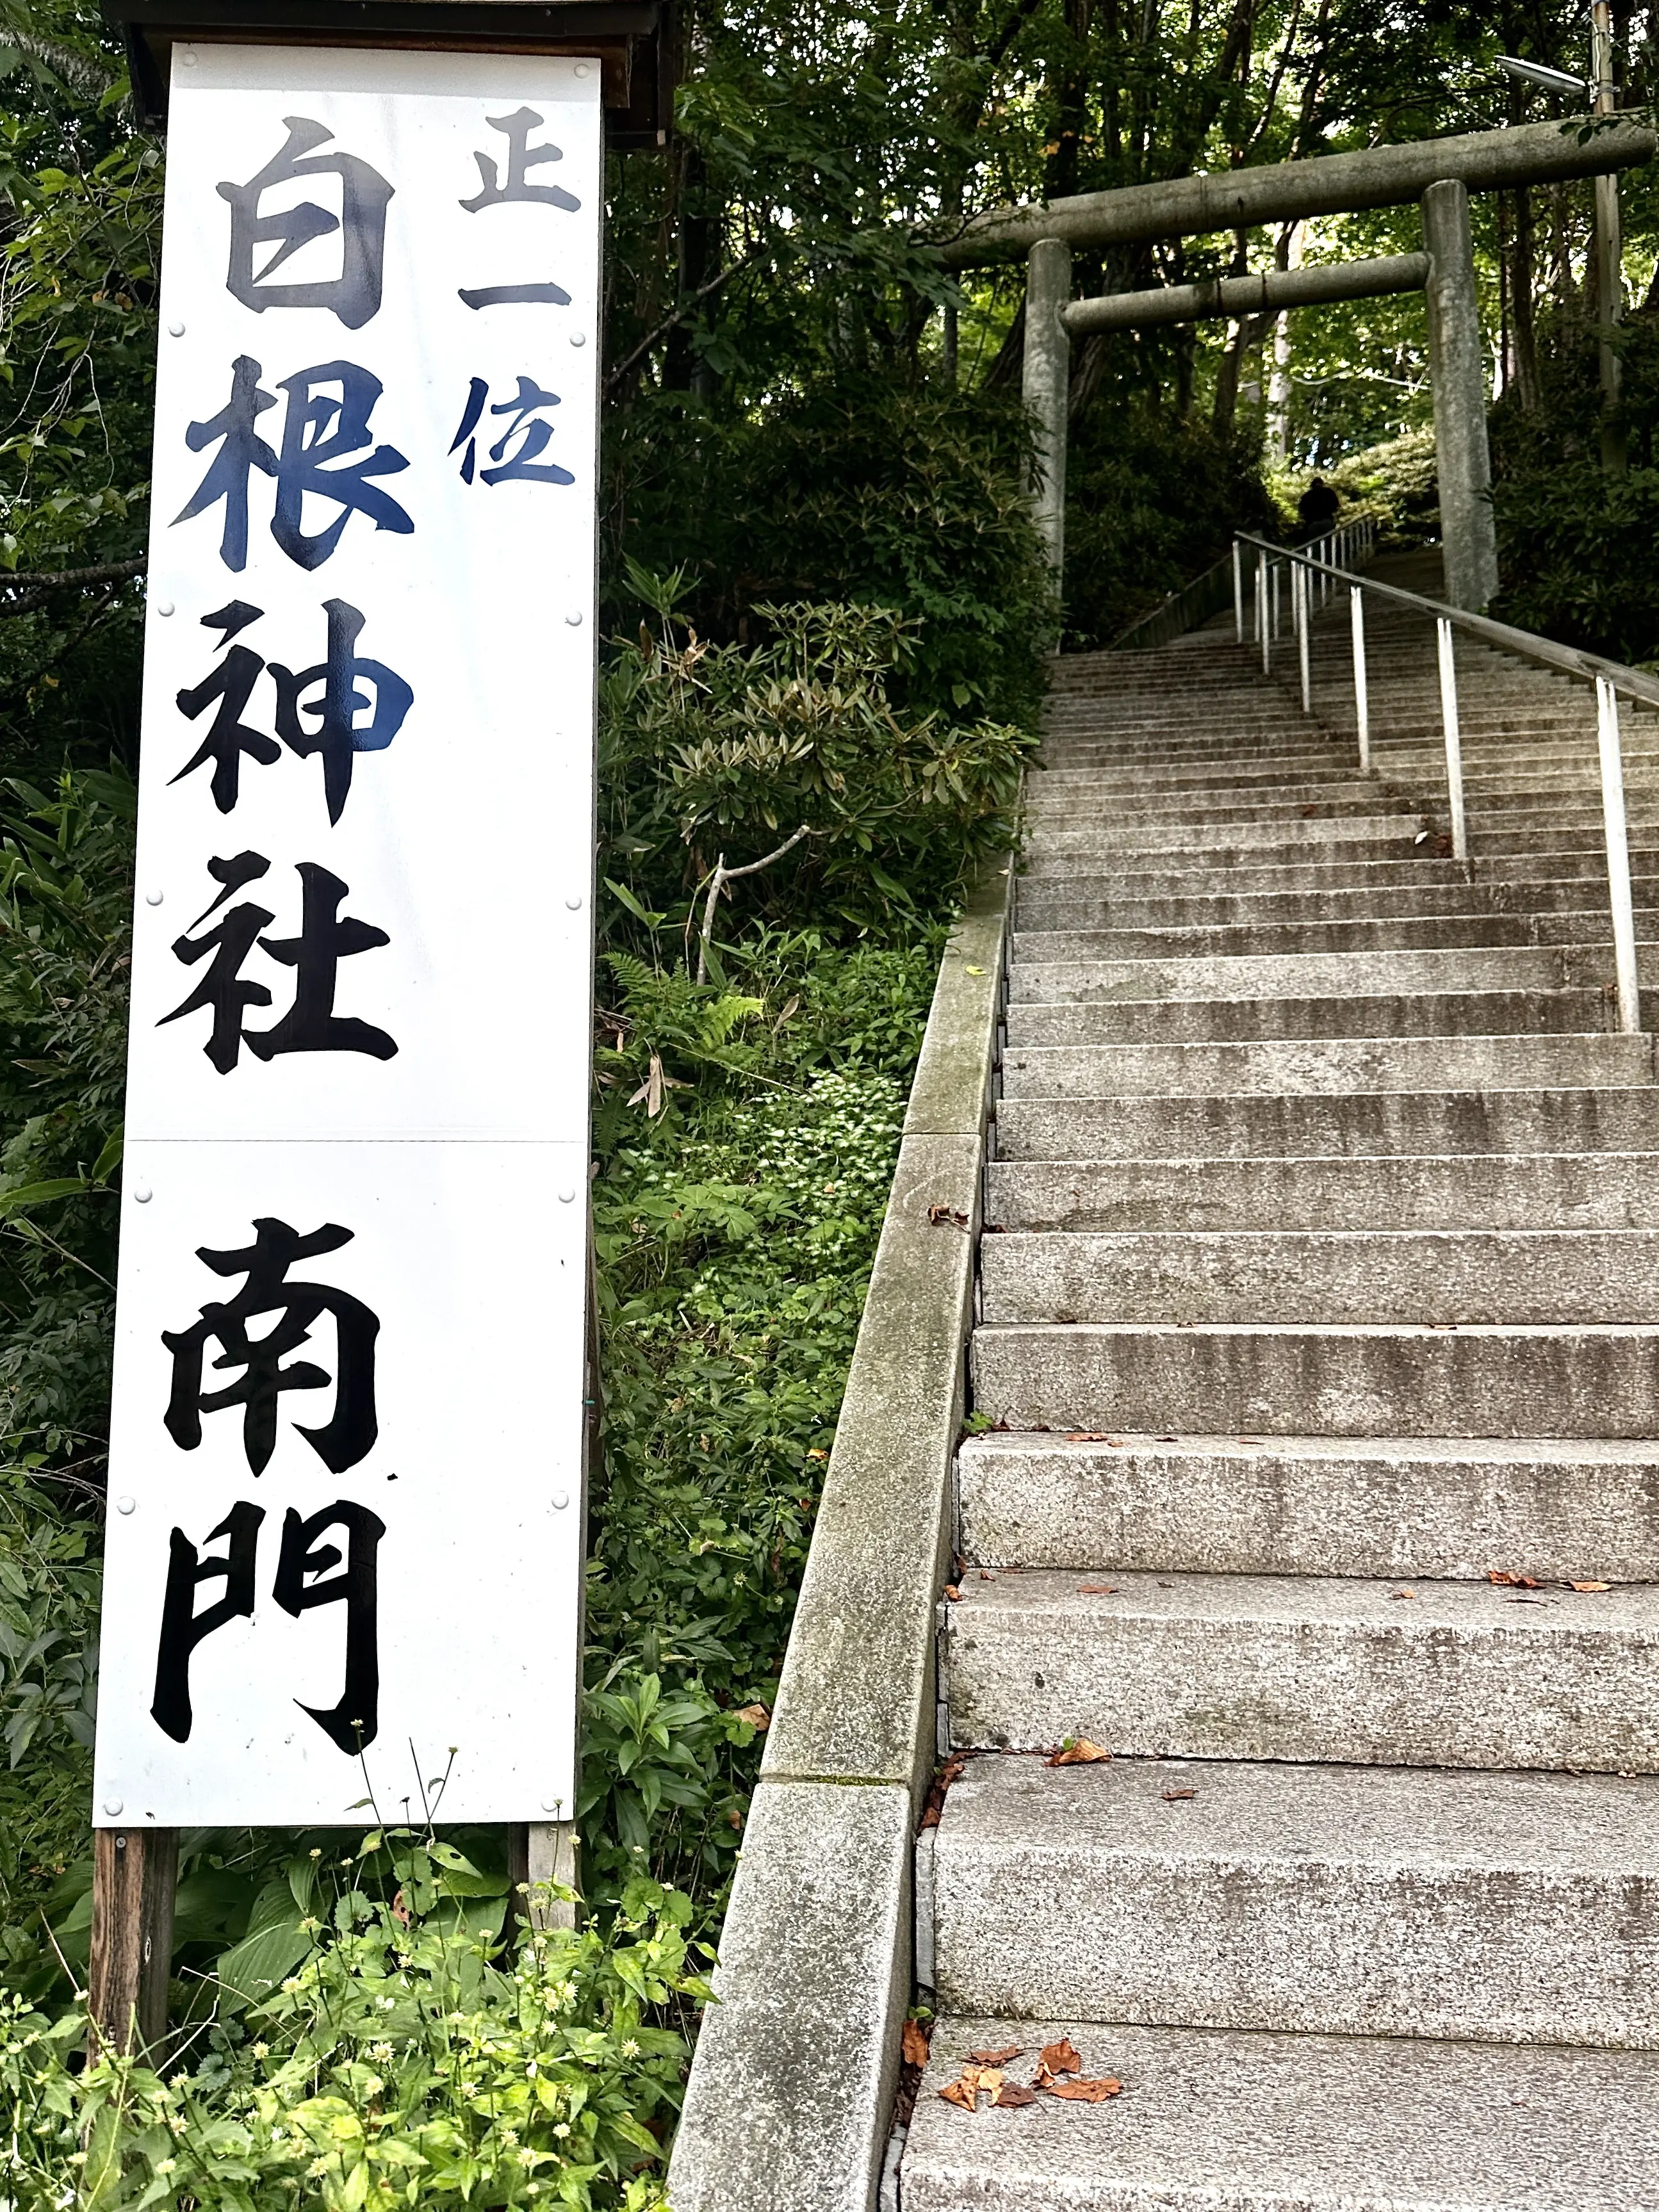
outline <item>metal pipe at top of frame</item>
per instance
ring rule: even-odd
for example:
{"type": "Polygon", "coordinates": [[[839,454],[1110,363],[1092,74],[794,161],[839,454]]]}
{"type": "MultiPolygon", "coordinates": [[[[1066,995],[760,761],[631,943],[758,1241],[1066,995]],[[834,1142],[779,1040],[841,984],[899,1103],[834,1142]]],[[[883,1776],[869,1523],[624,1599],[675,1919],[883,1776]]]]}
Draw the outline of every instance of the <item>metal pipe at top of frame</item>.
{"type": "Polygon", "coordinates": [[[1095,331],[1224,316],[1233,317],[1342,300],[1373,297],[1423,289],[1430,275],[1429,258],[1421,252],[1206,280],[1195,284],[1146,289],[1073,301],[1062,311],[1066,330],[1074,337],[1095,331]]]}
{"type": "Polygon", "coordinates": [[[1601,174],[1649,161],[1659,143],[1653,131],[1626,118],[1553,121],[1167,180],[984,212],[936,249],[947,267],[976,266],[1023,257],[1039,239],[1057,239],[1076,246],[1095,246],[1224,232],[1267,223],[1408,203],[1437,182],[1453,178],[1475,191],[1601,174]]]}

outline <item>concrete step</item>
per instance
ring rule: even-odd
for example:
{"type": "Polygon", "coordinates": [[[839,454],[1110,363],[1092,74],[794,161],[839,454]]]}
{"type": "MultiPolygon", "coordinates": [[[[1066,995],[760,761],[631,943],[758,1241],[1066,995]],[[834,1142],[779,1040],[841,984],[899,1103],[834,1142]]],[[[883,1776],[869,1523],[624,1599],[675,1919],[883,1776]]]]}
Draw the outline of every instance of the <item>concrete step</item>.
{"type": "MultiPolygon", "coordinates": [[[[1596,935],[1607,933],[1605,895],[1586,878],[1568,876],[1555,881],[1462,883],[1411,878],[1403,884],[1249,893],[1194,889],[1185,894],[1127,896],[1113,890],[1070,891],[1053,881],[1022,879],[1018,890],[1018,927],[1036,935],[1053,931],[1174,932],[1310,927],[1332,928],[1386,927],[1397,921],[1413,928],[1487,919],[1528,926],[1569,915],[1602,921],[1596,935]]],[[[1636,879],[1632,888],[1638,910],[1659,908],[1659,876],[1636,879]]]]}
{"type": "Polygon", "coordinates": [[[1007,1052],[1000,1071],[1005,1098],[1089,1098],[1179,1094],[1350,1094],[1367,1091],[1535,1089],[1646,1084],[1653,1080],[1652,1042],[1648,1036],[1603,1034],[1364,1039],[1135,1046],[1021,1047],[1007,1052]]]}
{"type": "Polygon", "coordinates": [[[1659,1433],[1659,1329],[1632,1324],[1465,1327],[1269,1323],[1012,1322],[979,1327],[973,1336],[970,1363],[975,1409],[992,1424],[1021,1431],[1143,1430],[1151,1431],[1468,1437],[1643,1437],[1659,1433]]]}
{"type": "Polygon", "coordinates": [[[1167,831],[1133,824],[1115,831],[1105,821],[1069,828],[1047,827],[1042,838],[1044,856],[1192,853],[1206,855],[1205,866],[1224,866],[1234,853],[1259,859],[1297,858],[1305,849],[1329,847],[1351,857],[1384,858],[1409,851],[1419,824],[1415,814],[1378,811],[1375,814],[1239,823],[1193,822],[1167,831]]]}
{"type": "MultiPolygon", "coordinates": [[[[1576,776],[1587,787],[1599,791],[1599,762],[1594,716],[1571,735],[1510,734],[1495,739],[1475,733],[1462,748],[1466,781],[1472,776],[1538,775],[1544,777],[1576,776]]],[[[1443,782],[1446,772],[1443,734],[1438,727],[1419,738],[1408,738],[1398,732],[1373,733],[1372,755],[1375,770],[1382,778],[1414,783],[1431,778],[1443,782]]],[[[1659,750],[1651,736],[1638,744],[1621,743],[1621,757],[1629,771],[1650,776],[1659,750]]],[[[1346,746],[1338,739],[1334,756],[1340,759],[1346,746]]]]}
{"type": "Polygon", "coordinates": [[[1167,762],[1133,769],[1109,766],[1039,764],[1040,771],[1028,779],[1025,795],[1028,806],[1048,805],[1061,796],[1091,801],[1105,796],[1166,794],[1170,796],[1211,792],[1229,796],[1280,795],[1289,803],[1303,803],[1333,794],[1375,796],[1381,787],[1376,779],[1361,777],[1351,763],[1314,759],[1279,768],[1219,760],[1211,764],[1179,766],[1167,762]]]}
{"type": "Polygon", "coordinates": [[[1659,1152],[1572,1154],[1179,1158],[1139,1158],[1127,1161],[995,1159],[988,1167],[985,1202],[987,1228],[1000,1231],[1150,1232],[1251,1230],[1270,1223],[1277,1232],[1406,1228],[1432,1223],[1437,1232],[1532,1231],[1542,1221],[1568,1231],[1659,1231],[1659,1152]]]}
{"type": "MultiPolygon", "coordinates": [[[[1553,842],[1562,830],[1569,830],[1603,838],[1603,809],[1598,793],[1573,787],[1556,793],[1534,787],[1487,796],[1466,794],[1473,842],[1476,831],[1484,838],[1521,832],[1547,831],[1553,842]]],[[[1627,824],[1637,835],[1659,823],[1659,799],[1648,787],[1638,787],[1627,793],[1627,824]]],[[[1434,805],[1432,791],[1423,803],[1434,805]]]]}
{"type": "MultiPolygon", "coordinates": [[[[1613,980],[1613,946],[1607,943],[1291,954],[1188,959],[1015,961],[1009,975],[1009,1001],[1087,1004],[1157,999],[1170,1001],[1392,994],[1399,993],[1547,992],[1602,985],[1613,980]]],[[[1659,986],[1659,953],[1644,946],[1638,957],[1644,980],[1659,986]]]]}
{"type": "MultiPolygon", "coordinates": [[[[1600,987],[1565,990],[1430,991],[1370,995],[1358,990],[1335,996],[1161,998],[1098,1003],[1014,1004],[1006,1010],[1009,1050],[1060,1044],[1175,1045],[1195,1042],[1580,1033],[1610,1028],[1616,1018],[1616,994],[1611,981],[1600,987]]],[[[1659,997],[1646,994],[1651,1014],[1659,1015],[1659,997]]]]}
{"type": "MultiPolygon", "coordinates": [[[[1487,826],[1472,812],[1469,823],[1469,847],[1475,864],[1516,858],[1530,863],[1573,852],[1594,856],[1591,866],[1605,878],[1605,842],[1599,804],[1582,810],[1582,827],[1561,819],[1553,810],[1540,810],[1536,819],[1511,826],[1487,826]]],[[[1632,810],[1630,824],[1632,866],[1638,850],[1650,850],[1654,847],[1656,829],[1659,829],[1659,809],[1650,812],[1632,810]]]]}
{"type": "Polygon", "coordinates": [[[1000,1159],[1125,1163],[1145,1159],[1361,1158],[1434,1153],[1501,1158],[1513,1154],[1638,1152],[1659,1150],[1659,1090],[1646,1082],[1623,1086],[1578,1087],[1240,1095],[1164,1094],[1123,1097],[1004,1097],[997,1105],[994,1134],[1000,1159]]]}
{"type": "Polygon", "coordinates": [[[1016,1570],[964,1575],[959,1601],[947,1606],[944,1649],[952,1745],[1036,1751],[1080,1736],[1116,1754],[1619,1773],[1659,1771],[1659,1586],[1638,1585],[1597,1595],[1507,1589],[1480,1583],[1174,1573],[1159,1577],[1099,1564],[1089,1572],[1016,1570]]]}
{"type": "Polygon", "coordinates": [[[1131,1760],[1060,1769],[1006,1754],[975,1759],[948,1796],[933,1850],[936,1993],[947,2012],[1267,2031],[1452,2038],[1650,2051],[1659,2046],[1659,1786],[1651,1778],[1131,1760]]]}
{"type": "Polygon", "coordinates": [[[980,1253],[982,1314],[986,1323],[1064,1322],[1272,1323],[1346,1326],[1405,1322],[1446,1327],[1621,1323],[1659,1327],[1659,1230],[1580,1228],[1487,1230],[1413,1227],[1352,1229],[1009,1232],[986,1237],[980,1253]]]}
{"type": "MultiPolygon", "coordinates": [[[[1138,927],[1123,921],[1102,927],[1072,927],[1022,918],[1012,949],[1014,964],[1052,965],[1081,961],[1180,960],[1442,951],[1596,943],[1609,937],[1607,910],[1585,904],[1576,908],[1526,912],[1445,911],[1412,915],[1303,918],[1182,927],[1138,927]]],[[[1635,915],[1638,939],[1659,941],[1659,909],[1650,906],[1635,915]]]]}
{"type": "Polygon", "coordinates": [[[1072,2019],[1021,2021],[951,2014],[939,2021],[903,2154],[903,2212],[1659,2212],[1659,2059],[1646,2053],[1115,2025],[1106,2028],[1072,2019]],[[1029,2082],[1039,2048],[1066,2037],[1091,2078],[1121,2078],[1125,2094],[1097,2106],[1042,2097],[1030,2108],[967,2113],[939,2096],[973,2051],[1024,2045],[1006,2078],[1029,2082]]]}
{"type": "MultiPolygon", "coordinates": [[[[1161,896],[1188,896],[1209,891],[1220,883],[1237,894],[1289,890],[1304,892],[1462,882],[1469,875],[1468,866],[1450,860],[1449,841],[1443,850],[1434,831],[1413,832],[1409,850],[1374,854],[1343,848],[1335,854],[1314,851],[1285,861],[1268,856],[1152,855],[1134,863],[1098,856],[1053,855],[1040,847],[1029,848],[1021,863],[1021,884],[1045,893],[1064,885],[1079,896],[1115,893],[1124,899],[1161,896]]],[[[1549,873],[1562,877],[1583,871],[1592,882],[1606,880],[1604,858],[1573,855],[1549,873]]],[[[1493,879],[1523,880],[1514,862],[1502,860],[1482,865],[1493,879]]]]}
{"type": "Polygon", "coordinates": [[[968,1587],[980,1567],[1064,1568],[1087,1579],[1103,1559],[1122,1569],[1157,1574],[1413,1577],[1481,1581],[1495,1568],[1553,1582],[1577,1579],[1659,1583],[1659,1448],[1651,1442],[1273,1437],[1120,1435],[1106,1441],[994,1432],[965,1438],[960,1450],[958,1547],[969,1564],[968,1587]]]}
{"type": "Polygon", "coordinates": [[[1039,791],[1028,803],[1025,817],[1033,838],[1046,841],[1049,830],[1063,830],[1098,823],[1115,832],[1137,827],[1178,841],[1177,834],[1190,824],[1256,824],[1338,820],[1412,811],[1416,801],[1385,799],[1373,785],[1351,795],[1340,786],[1330,794],[1276,792],[1225,794],[1212,793],[1107,791],[1057,794],[1039,791]]]}

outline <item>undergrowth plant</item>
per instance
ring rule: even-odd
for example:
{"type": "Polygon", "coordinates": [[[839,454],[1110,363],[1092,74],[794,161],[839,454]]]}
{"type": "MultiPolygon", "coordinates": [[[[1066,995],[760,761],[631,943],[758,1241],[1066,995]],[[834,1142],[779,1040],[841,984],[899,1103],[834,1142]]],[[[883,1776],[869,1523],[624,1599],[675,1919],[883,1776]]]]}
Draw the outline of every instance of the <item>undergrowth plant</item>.
{"type": "MultiPolygon", "coordinates": [[[[278,1981],[246,1972],[247,1947],[224,1962],[222,1999],[204,2025],[160,2051],[101,2054],[76,2070],[88,2023],[77,2005],[52,2015],[16,1995],[0,2002],[0,2203],[12,2212],[130,2212],[160,2204],[223,2212],[286,2212],[301,2203],[337,2212],[561,2205],[592,2212],[655,2212],[686,2045],[672,2009],[707,1996],[684,1937],[691,1902],[641,1876],[629,1881],[603,1930],[531,1927],[521,1912],[503,1942],[507,1887],[430,1832],[374,1830],[343,1855],[314,1847],[285,1870],[308,1936],[306,1957],[278,1981]]],[[[523,1902],[539,1915],[572,1893],[544,1885],[523,1902]]]]}

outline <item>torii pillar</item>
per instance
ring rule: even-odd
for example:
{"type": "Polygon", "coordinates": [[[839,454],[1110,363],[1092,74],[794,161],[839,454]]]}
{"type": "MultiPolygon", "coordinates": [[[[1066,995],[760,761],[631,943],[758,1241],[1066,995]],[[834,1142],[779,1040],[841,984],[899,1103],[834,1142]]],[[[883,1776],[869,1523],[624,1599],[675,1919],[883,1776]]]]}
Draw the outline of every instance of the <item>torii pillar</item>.
{"type": "Polygon", "coordinates": [[[1063,315],[1071,296],[1071,250],[1061,240],[1042,239],[1032,245],[1028,256],[1022,396],[1037,426],[1030,489],[1034,517],[1056,588],[1063,570],[1067,428],[1071,341],[1063,315]]]}
{"type": "Polygon", "coordinates": [[[1486,427],[1486,357],[1479,314],[1467,186],[1456,179],[1431,184],[1421,197],[1424,241],[1430,264],[1425,295],[1443,545],[1445,601],[1469,611],[1482,611],[1498,590],[1498,574],[1486,427]]]}

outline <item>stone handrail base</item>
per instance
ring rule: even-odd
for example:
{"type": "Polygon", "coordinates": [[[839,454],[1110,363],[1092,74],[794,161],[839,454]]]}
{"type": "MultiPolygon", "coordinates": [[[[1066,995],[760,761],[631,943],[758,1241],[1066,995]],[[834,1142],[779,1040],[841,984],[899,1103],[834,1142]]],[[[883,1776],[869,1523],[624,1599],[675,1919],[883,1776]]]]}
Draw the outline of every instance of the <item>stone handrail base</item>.
{"type": "Polygon", "coordinates": [[[972,1322],[974,1267],[1012,872],[1009,863],[983,875],[944,954],[763,1761],[720,1946],[716,2003],[705,2014],[668,2180],[673,2212],[866,2212],[875,2201],[890,2118],[912,1975],[912,1846],[935,1758],[934,1611],[949,1565],[951,1474],[963,1412],[964,1347],[972,1322]]]}

